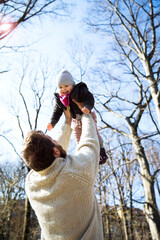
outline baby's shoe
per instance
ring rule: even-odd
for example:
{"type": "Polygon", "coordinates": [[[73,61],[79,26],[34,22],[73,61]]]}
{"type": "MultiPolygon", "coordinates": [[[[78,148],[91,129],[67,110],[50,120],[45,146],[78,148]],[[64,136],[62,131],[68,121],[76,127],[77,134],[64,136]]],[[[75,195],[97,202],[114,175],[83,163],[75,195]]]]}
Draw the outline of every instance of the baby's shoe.
{"type": "Polygon", "coordinates": [[[100,148],[100,158],[99,165],[105,164],[108,157],[104,148],[102,148],[104,147],[100,148]]]}

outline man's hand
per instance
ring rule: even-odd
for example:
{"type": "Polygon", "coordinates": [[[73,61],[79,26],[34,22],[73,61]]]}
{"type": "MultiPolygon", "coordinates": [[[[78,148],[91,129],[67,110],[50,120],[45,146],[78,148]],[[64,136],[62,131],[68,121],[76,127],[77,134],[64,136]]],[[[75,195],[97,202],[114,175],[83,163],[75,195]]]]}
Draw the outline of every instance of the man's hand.
{"type": "Polygon", "coordinates": [[[74,99],[71,100],[75,103],[76,103],[80,110],[82,111],[83,107],[84,107],[84,103],[82,102],[78,102],[74,99]]]}
{"type": "Polygon", "coordinates": [[[90,110],[88,108],[84,107],[80,110],[84,113],[87,114],[91,113],[90,112],[90,110]]]}
{"type": "Polygon", "coordinates": [[[71,114],[69,109],[69,105],[67,108],[67,110],[64,110],[65,119],[65,123],[69,125],[70,127],[72,119],[71,114]]]}
{"type": "Polygon", "coordinates": [[[88,108],[84,107],[84,103],[82,102],[77,102],[76,100],[72,99],[72,101],[76,103],[79,108],[83,113],[88,114],[90,113],[90,110],[88,108]]]}

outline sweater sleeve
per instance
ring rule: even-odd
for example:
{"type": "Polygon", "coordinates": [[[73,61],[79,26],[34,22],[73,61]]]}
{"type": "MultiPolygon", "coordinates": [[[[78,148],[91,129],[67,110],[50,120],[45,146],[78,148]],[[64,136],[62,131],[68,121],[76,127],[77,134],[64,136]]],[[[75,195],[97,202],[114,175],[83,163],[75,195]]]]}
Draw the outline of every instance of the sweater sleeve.
{"type": "Polygon", "coordinates": [[[83,114],[82,119],[82,130],[81,139],[83,143],[86,139],[87,141],[87,145],[88,143],[88,138],[89,140],[90,141],[94,141],[96,146],[98,143],[98,138],[96,130],[96,126],[92,116],[90,115],[92,114],[83,114]]]}
{"type": "Polygon", "coordinates": [[[84,100],[84,106],[90,110],[91,111],[93,109],[94,105],[94,98],[92,94],[92,92],[91,94],[88,90],[88,94],[87,92],[85,99],[84,100]]]}
{"type": "Polygon", "coordinates": [[[61,103],[60,105],[60,101],[58,95],[59,94],[55,94],[55,104],[51,118],[51,122],[53,127],[56,125],[63,113],[63,108],[61,103]]]}
{"type": "Polygon", "coordinates": [[[79,102],[83,102],[84,103],[84,107],[88,108],[91,111],[93,109],[94,105],[94,99],[93,95],[88,89],[87,85],[85,83],[81,82],[82,83],[77,84],[74,88],[71,95],[71,99],[74,99],[79,102]]]}
{"type": "Polygon", "coordinates": [[[64,123],[60,131],[59,131],[57,139],[56,139],[59,144],[63,147],[66,152],[68,149],[69,144],[72,131],[71,127],[67,124],[65,123],[64,123]]]}
{"type": "Polygon", "coordinates": [[[99,150],[100,152],[98,137],[97,135],[95,123],[91,115],[92,114],[83,114],[82,119],[82,132],[79,144],[75,153],[75,158],[78,164],[78,161],[81,166],[81,170],[79,171],[83,171],[83,174],[89,177],[92,182],[93,185],[96,179],[99,165],[99,150]]]}

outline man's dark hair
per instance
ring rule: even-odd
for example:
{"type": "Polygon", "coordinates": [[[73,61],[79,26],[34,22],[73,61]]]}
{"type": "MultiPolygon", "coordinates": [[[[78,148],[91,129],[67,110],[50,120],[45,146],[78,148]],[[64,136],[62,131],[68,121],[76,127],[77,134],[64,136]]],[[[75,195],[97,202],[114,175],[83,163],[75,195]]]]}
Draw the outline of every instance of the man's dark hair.
{"type": "Polygon", "coordinates": [[[53,155],[53,147],[55,147],[55,145],[43,132],[39,131],[30,131],[25,140],[24,147],[23,151],[22,152],[24,160],[27,166],[32,169],[36,171],[40,171],[43,170],[51,165],[55,159],[55,158],[53,155]]]}

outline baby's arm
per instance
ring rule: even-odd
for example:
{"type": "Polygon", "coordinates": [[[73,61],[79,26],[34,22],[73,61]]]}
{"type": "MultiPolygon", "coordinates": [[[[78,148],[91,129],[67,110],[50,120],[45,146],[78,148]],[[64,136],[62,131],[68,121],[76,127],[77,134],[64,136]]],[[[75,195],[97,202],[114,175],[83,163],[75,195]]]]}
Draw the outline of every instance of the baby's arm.
{"type": "Polygon", "coordinates": [[[94,98],[92,93],[88,91],[85,93],[84,102],[84,106],[81,111],[84,113],[89,114],[92,110],[94,106],[94,98]]]}
{"type": "Polygon", "coordinates": [[[62,115],[63,113],[63,107],[62,109],[58,94],[56,92],[55,97],[55,104],[52,115],[51,120],[51,121],[52,122],[48,123],[47,128],[48,131],[51,131],[57,123],[62,115]]]}

